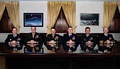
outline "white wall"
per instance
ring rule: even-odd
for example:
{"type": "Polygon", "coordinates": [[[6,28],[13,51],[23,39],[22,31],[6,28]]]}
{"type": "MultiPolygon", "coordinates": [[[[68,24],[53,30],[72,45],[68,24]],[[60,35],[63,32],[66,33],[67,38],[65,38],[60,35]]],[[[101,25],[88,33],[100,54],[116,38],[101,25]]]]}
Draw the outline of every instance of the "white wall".
{"type": "Polygon", "coordinates": [[[102,33],[103,19],[103,2],[101,1],[92,1],[94,2],[90,1],[76,1],[76,24],[77,28],[76,29],[76,33],[84,33],[84,30],[86,26],[80,26],[80,13],[99,13],[99,26],[89,26],[91,29],[91,33],[102,33]]]}
{"type": "MultiPolygon", "coordinates": [[[[100,33],[102,32],[103,18],[103,2],[101,1],[93,1],[95,2],[89,1],[76,1],[76,24],[77,28],[76,29],[76,33],[84,33],[84,28],[87,26],[80,26],[80,13],[99,13],[99,26],[88,26],[91,28],[91,32],[94,33],[100,33]]],[[[44,22],[43,20],[44,24],[43,27],[39,27],[38,26],[37,31],[41,33],[46,33],[47,31],[46,24],[47,26],[47,1],[20,1],[20,23],[21,27],[20,31],[21,33],[25,33],[30,32],[30,27],[24,27],[23,20],[23,13],[44,13],[44,22]]]]}
{"type": "Polygon", "coordinates": [[[44,18],[43,23],[43,27],[37,27],[37,32],[44,33],[48,32],[47,31],[46,24],[47,26],[47,1],[20,1],[20,24],[21,26],[20,33],[26,33],[30,32],[30,27],[24,27],[23,18],[23,14],[26,13],[43,13],[43,18],[44,16],[43,20],[44,18]]]}

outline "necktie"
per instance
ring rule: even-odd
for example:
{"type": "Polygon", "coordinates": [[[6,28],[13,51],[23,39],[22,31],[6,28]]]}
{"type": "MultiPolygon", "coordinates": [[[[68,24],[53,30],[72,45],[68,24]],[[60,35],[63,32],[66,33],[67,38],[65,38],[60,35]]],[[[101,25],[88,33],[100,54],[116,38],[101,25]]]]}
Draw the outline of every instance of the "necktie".
{"type": "Polygon", "coordinates": [[[88,37],[89,35],[90,34],[85,35],[88,37]]]}
{"type": "Polygon", "coordinates": [[[55,35],[52,35],[53,39],[55,35]]]}
{"type": "Polygon", "coordinates": [[[32,34],[33,39],[34,38],[34,34],[32,34]]]}
{"type": "Polygon", "coordinates": [[[69,37],[73,36],[71,35],[73,34],[69,34],[69,37]]]}

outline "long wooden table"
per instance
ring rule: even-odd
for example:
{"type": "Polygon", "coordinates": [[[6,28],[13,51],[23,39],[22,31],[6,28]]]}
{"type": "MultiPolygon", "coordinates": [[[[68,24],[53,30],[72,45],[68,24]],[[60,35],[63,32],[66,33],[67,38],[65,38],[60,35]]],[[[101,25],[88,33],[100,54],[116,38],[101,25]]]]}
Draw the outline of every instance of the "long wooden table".
{"type": "Polygon", "coordinates": [[[48,53],[34,54],[30,53],[32,54],[17,53],[0,53],[0,69],[9,69],[13,68],[14,64],[15,65],[17,66],[14,68],[19,67],[19,65],[21,65],[21,66],[20,67],[28,64],[31,62],[36,63],[36,62],[38,63],[42,61],[43,62],[47,62],[51,60],[52,58],[56,59],[60,58],[58,59],[62,58],[64,59],[65,57],[65,61],[67,58],[69,62],[69,69],[72,69],[73,60],[76,59],[83,58],[87,58],[87,59],[91,58],[97,60],[101,59],[102,58],[106,58],[104,59],[111,58],[113,61],[115,65],[117,61],[117,65],[118,64],[120,63],[120,58],[119,60],[120,56],[120,48],[119,44],[120,46],[119,42],[118,44],[116,44],[111,52],[112,53],[48,53]],[[24,65],[22,65],[20,64],[22,64],[24,65]]]}
{"type": "MultiPolygon", "coordinates": [[[[44,59],[52,58],[56,58],[54,59],[61,58],[65,58],[69,59],[69,63],[70,65],[69,69],[72,69],[71,64],[72,66],[72,59],[77,58],[85,58],[83,57],[87,58],[86,57],[90,58],[94,58],[100,60],[98,59],[104,58],[108,58],[108,57],[113,59],[115,65],[116,60],[117,62],[116,57],[117,59],[120,58],[120,53],[114,53],[116,54],[112,53],[108,53],[94,54],[87,54],[89,53],[83,54],[74,53],[68,54],[26,54],[20,53],[16,54],[8,53],[1,53],[0,56],[0,69],[9,69],[9,66],[11,65],[8,65],[12,63],[14,66],[14,62],[16,65],[16,61],[19,62],[18,65],[22,63],[23,63],[25,62],[24,61],[28,60],[26,61],[31,61],[31,59],[34,60],[34,63],[38,61],[42,62],[40,61],[41,59],[45,61],[45,62],[48,61],[44,59]],[[20,61],[17,61],[18,60],[20,61]]],[[[27,64],[26,62],[25,63],[27,64]]]]}

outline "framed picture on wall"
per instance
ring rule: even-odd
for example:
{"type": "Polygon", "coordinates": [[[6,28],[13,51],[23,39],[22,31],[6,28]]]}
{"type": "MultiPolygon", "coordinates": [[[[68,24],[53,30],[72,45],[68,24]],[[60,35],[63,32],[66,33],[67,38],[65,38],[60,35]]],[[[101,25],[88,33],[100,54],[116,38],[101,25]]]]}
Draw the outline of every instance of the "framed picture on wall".
{"type": "Polygon", "coordinates": [[[99,24],[99,14],[97,13],[80,13],[80,25],[83,26],[91,25],[94,26],[98,26],[99,24]]]}
{"type": "Polygon", "coordinates": [[[31,26],[38,27],[43,27],[43,13],[24,13],[24,27],[33,27],[31,26]]]}

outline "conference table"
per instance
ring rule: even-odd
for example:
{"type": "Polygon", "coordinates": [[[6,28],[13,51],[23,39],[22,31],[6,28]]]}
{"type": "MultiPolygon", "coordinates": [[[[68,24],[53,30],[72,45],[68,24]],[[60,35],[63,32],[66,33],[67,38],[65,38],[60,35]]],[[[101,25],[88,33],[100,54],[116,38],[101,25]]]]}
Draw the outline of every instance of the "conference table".
{"type": "MultiPolygon", "coordinates": [[[[79,63],[81,64],[82,61],[82,64],[84,65],[84,64],[87,64],[90,63],[91,64],[91,63],[94,63],[94,64],[98,63],[98,64],[102,63],[102,60],[104,62],[105,61],[105,62],[109,62],[109,59],[111,63],[110,64],[112,64],[112,65],[117,66],[119,67],[119,64],[120,64],[120,43],[114,43],[114,44],[98,44],[98,45],[96,45],[97,46],[97,48],[93,49],[93,51],[86,50],[86,51],[81,51],[80,46],[76,46],[77,48],[76,50],[73,51],[71,51],[64,49],[63,44],[44,44],[44,46],[43,47],[40,47],[37,45],[36,51],[35,48],[33,49],[33,48],[27,48],[30,49],[29,52],[28,51],[26,52],[27,49],[25,46],[24,51],[25,53],[0,53],[0,69],[28,69],[28,68],[30,69],[31,68],[31,69],[38,69],[38,68],[34,68],[35,65],[38,65],[39,68],[39,64],[44,64],[44,65],[40,66],[41,67],[44,66],[43,69],[47,69],[47,68],[44,68],[44,67],[46,67],[45,65],[48,65],[49,66],[48,64],[57,64],[58,63],[58,65],[63,65],[63,66],[65,65],[66,67],[65,69],[74,69],[76,66],[77,63],[79,65],[79,63]],[[94,61],[94,62],[91,61],[94,61]],[[76,63],[76,64],[73,63],[76,63]],[[33,68],[30,67],[33,67],[33,68]],[[41,48],[39,49],[39,48],[41,48]],[[38,51],[38,50],[40,50],[38,51]],[[45,49],[46,49],[46,50],[45,49]]],[[[59,66],[58,67],[57,69],[59,69],[59,66]]],[[[53,65],[55,67],[55,65],[53,65]]],[[[62,69],[64,69],[63,67],[62,69]]],[[[50,67],[47,67],[50,68],[50,67]]],[[[55,69],[55,68],[52,68],[55,69]]],[[[74,44],[73,44],[74,45],[74,44]]],[[[60,66],[61,67],[61,66],[60,66]]]]}

